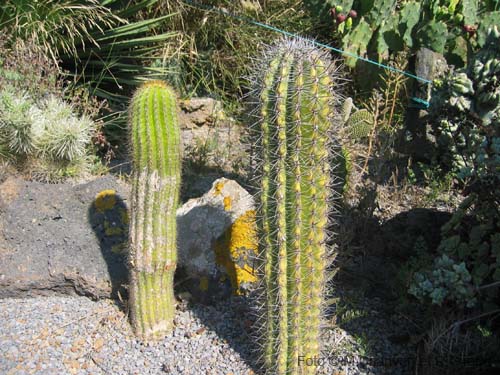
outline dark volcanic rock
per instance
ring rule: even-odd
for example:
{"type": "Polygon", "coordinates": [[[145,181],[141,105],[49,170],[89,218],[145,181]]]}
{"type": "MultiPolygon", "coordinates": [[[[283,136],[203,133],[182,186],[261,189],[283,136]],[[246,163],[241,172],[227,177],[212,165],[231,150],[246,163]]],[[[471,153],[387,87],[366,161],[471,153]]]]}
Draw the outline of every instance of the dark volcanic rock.
{"type": "Polygon", "coordinates": [[[68,184],[50,185],[10,178],[0,185],[0,297],[18,297],[30,295],[67,294],[81,294],[96,298],[112,296],[127,279],[127,273],[123,251],[127,236],[127,215],[124,200],[127,196],[127,187],[114,178],[107,176],[82,185],[72,186],[68,184]],[[99,208],[95,203],[95,199],[99,196],[99,208]]]}

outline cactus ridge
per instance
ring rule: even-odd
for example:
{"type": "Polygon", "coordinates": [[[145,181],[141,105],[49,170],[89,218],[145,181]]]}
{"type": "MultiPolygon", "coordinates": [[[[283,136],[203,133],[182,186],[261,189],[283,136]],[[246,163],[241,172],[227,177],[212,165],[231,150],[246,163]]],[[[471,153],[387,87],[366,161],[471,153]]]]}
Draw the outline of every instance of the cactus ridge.
{"type": "Polygon", "coordinates": [[[263,365],[268,373],[284,374],[313,373],[315,368],[298,361],[300,357],[311,358],[319,356],[319,340],[328,267],[332,259],[331,249],[327,246],[329,215],[337,196],[331,193],[331,188],[340,182],[330,174],[336,166],[329,165],[333,155],[338,153],[339,149],[332,136],[338,129],[334,108],[340,103],[340,97],[332,93],[332,85],[341,86],[342,82],[337,70],[324,53],[305,40],[286,39],[269,49],[252,82],[256,83],[252,92],[255,104],[253,113],[258,119],[251,131],[255,145],[254,168],[258,171],[257,218],[260,244],[261,306],[258,322],[263,365]]]}
{"type": "Polygon", "coordinates": [[[177,261],[176,240],[176,213],[179,197],[181,163],[180,158],[180,132],[177,117],[177,109],[175,95],[167,85],[160,81],[152,81],[141,86],[134,95],[130,108],[130,136],[133,165],[130,234],[129,266],[131,275],[130,299],[132,324],[137,335],[144,340],[161,338],[172,328],[175,305],[173,290],[173,279],[177,261]]]}

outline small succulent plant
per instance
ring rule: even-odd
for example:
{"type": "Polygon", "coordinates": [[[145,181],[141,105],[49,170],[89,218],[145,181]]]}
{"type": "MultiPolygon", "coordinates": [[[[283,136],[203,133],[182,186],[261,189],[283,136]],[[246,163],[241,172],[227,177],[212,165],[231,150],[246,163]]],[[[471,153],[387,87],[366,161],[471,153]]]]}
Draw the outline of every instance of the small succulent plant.
{"type": "Polygon", "coordinates": [[[500,178],[498,170],[500,163],[500,52],[500,32],[497,26],[490,29],[485,45],[480,51],[470,62],[468,67],[450,72],[445,80],[438,81],[431,102],[431,106],[434,110],[433,115],[438,125],[435,130],[439,147],[439,157],[446,167],[455,171],[461,180],[481,178],[491,175],[500,178]]]}
{"type": "Polygon", "coordinates": [[[32,109],[33,127],[35,134],[35,147],[39,155],[54,161],[60,160],[61,161],[73,162],[84,157],[91,140],[91,136],[95,126],[94,122],[85,116],[78,117],[73,113],[73,109],[70,105],[58,98],[53,96],[43,101],[39,108],[32,109]]]}
{"type": "Polygon", "coordinates": [[[34,135],[32,130],[31,111],[33,104],[27,95],[18,93],[11,89],[6,88],[0,91],[0,141],[4,146],[5,150],[16,157],[25,156],[34,151],[34,135]]]}
{"type": "Polygon", "coordinates": [[[43,100],[36,102],[27,95],[9,86],[4,86],[0,91],[0,146],[1,150],[0,157],[14,163],[34,178],[49,181],[59,180],[65,176],[75,176],[88,169],[88,152],[95,126],[94,122],[86,116],[77,116],[72,106],[59,97],[51,96],[43,100]]]}

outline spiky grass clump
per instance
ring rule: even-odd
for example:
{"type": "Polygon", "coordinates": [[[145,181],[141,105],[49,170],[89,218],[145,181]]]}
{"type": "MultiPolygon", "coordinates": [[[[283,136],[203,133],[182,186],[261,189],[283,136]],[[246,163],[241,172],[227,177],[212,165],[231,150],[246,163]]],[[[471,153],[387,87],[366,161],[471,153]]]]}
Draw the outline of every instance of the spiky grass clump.
{"type": "Polygon", "coordinates": [[[258,207],[258,223],[260,244],[263,309],[262,315],[262,349],[263,363],[268,374],[311,374],[316,372],[316,368],[305,363],[320,356],[320,328],[323,315],[324,296],[328,277],[327,271],[334,254],[327,244],[328,236],[327,232],[334,194],[331,186],[338,182],[335,173],[337,167],[329,163],[340,150],[331,136],[341,124],[340,117],[337,122],[335,108],[340,102],[338,89],[342,80],[326,54],[308,42],[286,39],[269,49],[252,80],[255,84],[253,92],[257,105],[256,113],[258,120],[254,129],[258,182],[260,191],[257,197],[258,207]]]}
{"type": "Polygon", "coordinates": [[[132,183],[129,264],[130,270],[130,308],[132,325],[138,337],[145,341],[163,338],[173,327],[173,320],[175,309],[175,299],[173,291],[173,280],[177,262],[176,227],[176,211],[179,199],[181,162],[180,137],[180,129],[178,124],[176,98],[174,92],[162,81],[153,81],[145,84],[138,89],[132,98],[129,115],[129,127],[132,151],[133,174],[132,183]]]}
{"type": "Polygon", "coordinates": [[[0,90],[0,142],[3,146],[4,151],[15,157],[22,157],[27,155],[34,150],[34,146],[33,141],[34,135],[32,130],[32,126],[30,110],[33,104],[27,95],[16,92],[8,87],[0,90]]]}
{"type": "Polygon", "coordinates": [[[33,128],[36,129],[36,133],[35,146],[39,154],[43,157],[54,161],[69,162],[74,162],[83,158],[91,141],[91,135],[95,128],[94,122],[85,116],[79,117],[75,116],[73,112],[73,107],[60,99],[55,97],[50,97],[41,106],[41,110],[34,110],[33,128]]]}

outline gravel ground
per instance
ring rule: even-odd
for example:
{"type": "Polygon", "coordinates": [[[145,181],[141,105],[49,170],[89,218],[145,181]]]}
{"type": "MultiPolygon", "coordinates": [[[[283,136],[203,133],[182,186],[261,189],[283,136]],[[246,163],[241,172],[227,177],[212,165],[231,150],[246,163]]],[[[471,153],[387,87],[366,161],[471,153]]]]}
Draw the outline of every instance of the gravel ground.
{"type": "MultiPolygon", "coordinates": [[[[115,375],[128,374],[200,374],[249,375],[257,372],[256,361],[251,349],[249,311],[242,299],[223,301],[211,306],[179,304],[175,321],[176,327],[172,335],[155,344],[144,345],[134,339],[126,316],[112,300],[93,301],[85,297],[40,297],[27,299],[0,299],[0,374],[18,375],[29,374],[110,374],[115,375]]],[[[389,321],[370,309],[370,319],[363,313],[350,312],[362,319],[352,319],[340,326],[334,323],[325,331],[326,349],[317,373],[342,375],[355,374],[407,374],[401,366],[383,367],[372,362],[372,366],[366,366],[367,357],[376,356],[385,358],[404,357],[404,349],[394,345],[386,338],[405,322],[389,321]],[[359,332],[371,339],[362,343],[359,332]]]]}

